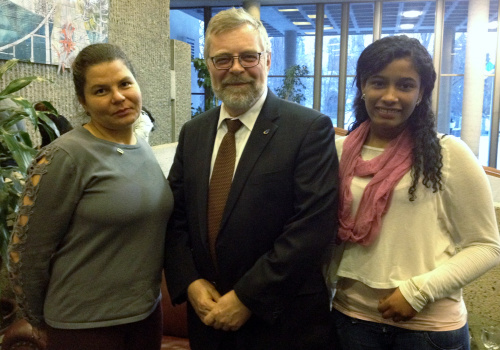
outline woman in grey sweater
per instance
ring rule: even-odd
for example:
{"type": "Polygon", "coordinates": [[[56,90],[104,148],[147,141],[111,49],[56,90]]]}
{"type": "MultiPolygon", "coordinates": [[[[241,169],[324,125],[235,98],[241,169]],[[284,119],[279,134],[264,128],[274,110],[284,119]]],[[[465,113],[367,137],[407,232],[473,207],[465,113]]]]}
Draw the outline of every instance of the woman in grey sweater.
{"type": "Polygon", "coordinates": [[[162,327],[161,323],[160,288],[163,258],[165,229],[173,204],[171,191],[149,145],[133,133],[133,125],[141,111],[142,97],[130,62],[118,47],[108,44],[95,44],[82,49],[72,66],[76,96],[90,118],[89,122],[65,134],[40,151],[33,163],[21,201],[18,217],[9,248],[9,270],[16,295],[26,318],[34,327],[36,336],[47,337],[48,349],[160,349],[162,327]]]}

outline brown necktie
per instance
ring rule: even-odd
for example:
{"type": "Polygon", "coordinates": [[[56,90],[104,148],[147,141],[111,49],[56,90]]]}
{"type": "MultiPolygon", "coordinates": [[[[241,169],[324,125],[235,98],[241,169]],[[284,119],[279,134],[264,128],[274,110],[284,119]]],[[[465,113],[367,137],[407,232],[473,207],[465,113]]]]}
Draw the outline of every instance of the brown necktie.
{"type": "Polygon", "coordinates": [[[221,142],[213,168],[209,191],[208,202],[208,238],[211,255],[215,262],[215,243],[219,231],[223,213],[231,185],[234,172],[236,154],[235,139],[235,134],[242,124],[239,119],[232,120],[225,119],[228,130],[221,142]]]}

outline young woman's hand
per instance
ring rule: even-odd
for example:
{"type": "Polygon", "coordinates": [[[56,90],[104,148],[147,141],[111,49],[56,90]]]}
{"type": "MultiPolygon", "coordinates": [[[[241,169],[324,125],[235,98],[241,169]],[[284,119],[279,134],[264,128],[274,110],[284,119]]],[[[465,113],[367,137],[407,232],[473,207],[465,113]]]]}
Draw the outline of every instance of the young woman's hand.
{"type": "Polygon", "coordinates": [[[382,315],[383,319],[392,319],[394,322],[407,321],[414,317],[417,313],[407,301],[402,294],[398,287],[392,294],[384,298],[379,300],[378,310],[382,315]]]}

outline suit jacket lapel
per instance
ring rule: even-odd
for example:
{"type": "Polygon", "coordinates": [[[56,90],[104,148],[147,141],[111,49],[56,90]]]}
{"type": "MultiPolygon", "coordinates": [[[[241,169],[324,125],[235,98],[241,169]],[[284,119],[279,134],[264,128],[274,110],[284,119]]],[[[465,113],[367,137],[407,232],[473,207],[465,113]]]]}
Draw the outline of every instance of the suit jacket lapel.
{"type": "Polygon", "coordinates": [[[207,209],[211,161],[217,128],[218,119],[220,114],[220,107],[219,107],[210,113],[200,125],[198,132],[198,138],[194,141],[199,147],[196,148],[196,163],[199,167],[199,170],[196,175],[197,181],[200,185],[200,189],[198,201],[198,210],[201,240],[208,251],[209,248],[207,238],[207,209]]]}
{"type": "Polygon", "coordinates": [[[279,118],[279,100],[269,89],[268,95],[251,133],[238,164],[229,195],[221,224],[221,231],[237,201],[242,190],[246,183],[248,178],[252,171],[262,152],[268,143],[272,138],[278,127],[274,122],[279,118]]]}

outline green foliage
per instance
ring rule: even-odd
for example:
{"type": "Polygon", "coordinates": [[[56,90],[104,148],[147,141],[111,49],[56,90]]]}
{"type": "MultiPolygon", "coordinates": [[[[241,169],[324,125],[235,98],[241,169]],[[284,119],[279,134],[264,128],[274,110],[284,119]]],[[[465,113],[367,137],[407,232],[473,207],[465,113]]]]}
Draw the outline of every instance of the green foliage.
{"type": "Polygon", "coordinates": [[[217,106],[218,101],[213,91],[209,72],[205,60],[200,58],[194,58],[192,60],[194,67],[197,72],[197,83],[199,87],[203,87],[205,92],[204,110],[199,105],[197,109],[192,108],[192,117],[217,106]]]}
{"type": "Polygon", "coordinates": [[[305,96],[302,91],[306,88],[300,79],[302,77],[308,75],[309,72],[307,66],[293,65],[288,68],[285,73],[285,77],[283,81],[283,86],[276,89],[277,94],[280,98],[298,103],[300,104],[304,99],[305,101],[305,96]]]}
{"type": "Polygon", "coordinates": [[[15,93],[33,82],[42,82],[47,80],[37,76],[21,77],[4,84],[4,73],[17,64],[18,60],[13,59],[8,61],[0,67],[0,79],[5,87],[0,93],[0,214],[0,258],[6,256],[7,247],[14,221],[15,214],[24,184],[27,171],[34,156],[37,152],[28,133],[15,127],[18,123],[24,121],[32,124],[36,129],[40,126],[46,128],[52,136],[59,135],[58,129],[46,113],[58,114],[54,107],[48,102],[42,102],[49,108],[48,112],[35,111],[32,103],[15,93]],[[40,119],[44,121],[47,125],[40,123],[40,119]]]}

